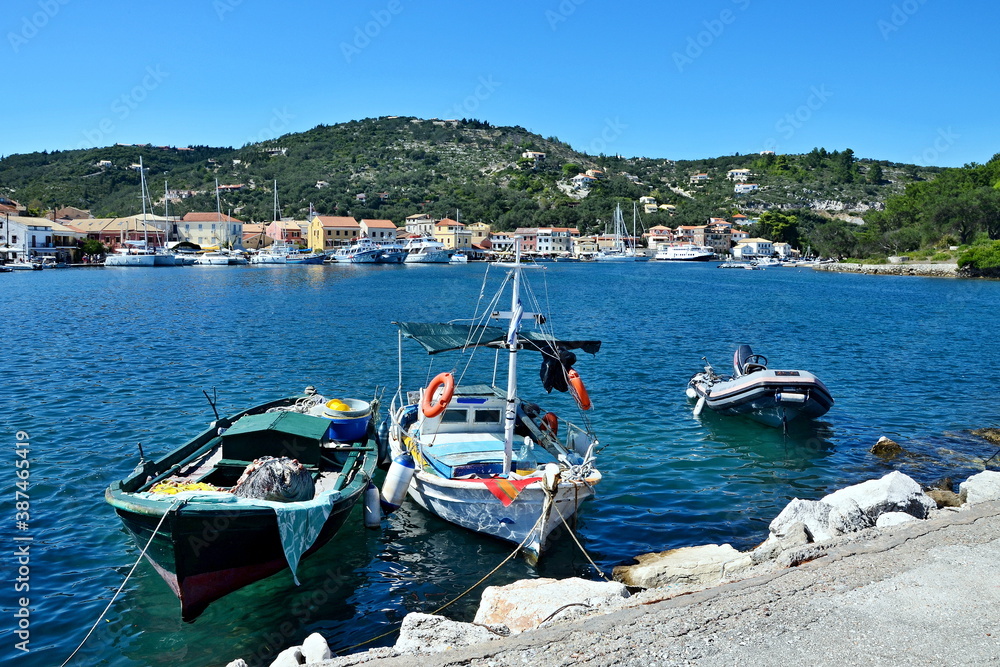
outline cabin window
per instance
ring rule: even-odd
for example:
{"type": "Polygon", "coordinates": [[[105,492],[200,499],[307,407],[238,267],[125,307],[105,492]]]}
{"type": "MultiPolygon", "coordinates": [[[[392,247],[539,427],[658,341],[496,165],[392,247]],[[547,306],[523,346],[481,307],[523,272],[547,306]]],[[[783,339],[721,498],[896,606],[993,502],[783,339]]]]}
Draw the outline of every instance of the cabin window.
{"type": "Polygon", "coordinates": [[[466,423],[468,418],[468,411],[464,409],[447,409],[442,418],[442,423],[466,423]]]}
{"type": "Polygon", "coordinates": [[[475,412],[475,423],[480,424],[496,424],[500,423],[501,410],[497,409],[477,409],[475,412]]]}

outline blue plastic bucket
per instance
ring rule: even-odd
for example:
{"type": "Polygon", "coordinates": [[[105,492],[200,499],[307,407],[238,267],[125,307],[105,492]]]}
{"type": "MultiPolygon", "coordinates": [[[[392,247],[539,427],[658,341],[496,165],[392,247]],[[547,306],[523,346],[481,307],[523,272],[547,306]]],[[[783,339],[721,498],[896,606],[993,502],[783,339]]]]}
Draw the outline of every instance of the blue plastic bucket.
{"type": "Polygon", "coordinates": [[[330,407],[329,403],[324,407],[323,416],[331,421],[327,434],[330,439],[342,442],[354,441],[363,439],[366,434],[372,406],[366,401],[355,399],[338,399],[348,406],[349,410],[338,410],[330,407]]]}

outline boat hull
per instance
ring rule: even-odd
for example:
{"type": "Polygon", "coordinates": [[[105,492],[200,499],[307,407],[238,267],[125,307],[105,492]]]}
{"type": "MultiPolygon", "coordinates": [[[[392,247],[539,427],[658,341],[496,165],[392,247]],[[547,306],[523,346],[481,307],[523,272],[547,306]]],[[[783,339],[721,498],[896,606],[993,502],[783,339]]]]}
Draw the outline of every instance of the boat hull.
{"type": "MultiPolygon", "coordinates": [[[[200,506],[194,502],[170,514],[150,544],[146,557],[179,599],[183,620],[190,621],[200,615],[209,604],[241,588],[288,568],[280,537],[275,513],[270,510],[228,508],[224,505],[200,506]]],[[[106,500],[112,505],[139,547],[145,546],[163,515],[173,503],[169,500],[139,507],[129,500],[127,495],[112,488],[106,492],[106,500]]],[[[302,558],[309,556],[333,538],[346,521],[365,486],[358,486],[353,493],[343,496],[336,502],[319,536],[302,558]]]]}
{"type": "Polygon", "coordinates": [[[525,541],[523,550],[529,561],[536,561],[545,549],[550,535],[562,524],[564,519],[568,522],[576,513],[581,503],[593,495],[593,486],[600,482],[601,475],[597,471],[585,481],[560,482],[554,495],[554,507],[546,509],[546,494],[541,481],[525,487],[511,504],[505,507],[483,484],[475,481],[450,480],[422,471],[415,475],[408,489],[408,496],[426,510],[455,525],[518,545],[525,541]],[[545,513],[540,529],[536,529],[525,543],[543,512],[545,513]]]}
{"type": "Polygon", "coordinates": [[[450,256],[447,251],[441,250],[440,251],[420,252],[410,251],[402,262],[406,263],[450,263],[450,256]]]}
{"type": "MultiPolygon", "coordinates": [[[[285,408],[295,405],[304,396],[294,396],[262,404],[220,420],[185,444],[153,462],[145,462],[125,479],[111,485],[105,492],[105,499],[114,509],[140,549],[149,544],[145,557],[179,598],[183,620],[190,621],[199,616],[210,603],[238,589],[289,568],[276,511],[272,506],[235,504],[227,494],[194,495],[179,503],[179,496],[143,492],[153,481],[167,479],[175,472],[205,458],[222,446],[218,431],[219,424],[232,426],[245,416],[266,414],[271,408],[285,408]]],[[[371,423],[363,440],[354,441],[341,470],[332,469],[341,477],[316,498],[326,498],[330,511],[320,528],[314,508],[286,502],[284,509],[294,514],[294,518],[283,520],[286,526],[306,523],[319,529],[315,537],[285,536],[285,540],[311,539],[298,561],[311,555],[332,539],[347,520],[354,506],[364,494],[377,464],[377,452],[369,440],[373,427],[371,423]]],[[[275,453],[281,454],[288,443],[275,439],[275,453]]],[[[301,448],[307,441],[297,440],[293,444],[301,448]]]]}
{"type": "Polygon", "coordinates": [[[288,257],[286,260],[286,264],[291,265],[323,265],[325,258],[322,254],[303,258],[298,258],[288,257]]]}
{"type": "Polygon", "coordinates": [[[732,416],[745,416],[772,427],[778,427],[800,418],[815,419],[827,413],[835,401],[824,384],[812,374],[806,371],[795,371],[765,370],[744,375],[736,379],[712,382],[699,373],[689,383],[689,398],[703,400],[706,407],[720,414],[732,416]]]}
{"type": "Polygon", "coordinates": [[[110,267],[151,267],[155,265],[155,255],[144,255],[134,254],[136,255],[114,254],[107,256],[103,266],[110,267]]]}

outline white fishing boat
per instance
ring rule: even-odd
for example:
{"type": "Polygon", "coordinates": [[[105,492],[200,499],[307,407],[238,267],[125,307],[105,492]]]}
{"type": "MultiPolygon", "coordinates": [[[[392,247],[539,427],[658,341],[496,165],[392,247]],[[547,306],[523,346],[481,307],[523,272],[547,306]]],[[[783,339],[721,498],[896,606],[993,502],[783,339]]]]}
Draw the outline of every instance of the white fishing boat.
{"type": "Polygon", "coordinates": [[[587,391],[572,365],[576,360],[571,348],[594,354],[600,349],[600,340],[556,340],[547,324],[549,319],[538,310],[531,289],[524,290],[528,303],[521,300],[522,265],[519,239],[515,241],[515,262],[500,265],[506,272],[501,288],[489,304],[482,304],[471,324],[398,323],[400,339],[400,383],[392,404],[388,439],[393,460],[383,488],[383,502],[390,511],[399,505],[406,493],[422,508],[456,525],[517,544],[531,562],[542,554],[552,531],[572,518],[602,478],[595,461],[599,444],[585,411],[591,407],[587,391]],[[505,355],[508,370],[502,386],[498,386],[496,374],[488,384],[455,383],[452,373],[439,373],[426,389],[404,392],[402,377],[402,339],[417,340],[430,354],[460,350],[471,355],[483,348],[495,348],[494,370],[505,355]],[[582,428],[521,399],[518,381],[519,352],[540,352],[543,360],[543,388],[571,391],[580,410],[582,428]],[[506,288],[511,290],[510,312],[498,312],[506,288]],[[507,326],[488,326],[489,319],[508,320],[507,326]],[[527,321],[535,324],[531,330],[521,331],[527,321]]]}
{"type": "Polygon", "coordinates": [[[407,240],[403,247],[406,252],[404,263],[448,263],[454,251],[447,249],[443,243],[428,237],[415,237],[407,240]]]}
{"type": "Polygon", "coordinates": [[[660,244],[657,249],[654,259],[660,261],[710,261],[714,256],[714,251],[710,247],[691,244],[660,244]]]}

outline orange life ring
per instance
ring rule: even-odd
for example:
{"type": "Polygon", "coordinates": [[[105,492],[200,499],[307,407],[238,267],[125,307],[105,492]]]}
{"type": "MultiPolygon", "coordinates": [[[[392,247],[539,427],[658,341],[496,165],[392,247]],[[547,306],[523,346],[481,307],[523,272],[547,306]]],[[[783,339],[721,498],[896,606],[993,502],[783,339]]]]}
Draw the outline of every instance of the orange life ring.
{"type": "Polygon", "coordinates": [[[447,372],[443,372],[434,377],[424,392],[423,396],[420,403],[420,408],[425,417],[433,418],[444,412],[452,398],[455,386],[453,374],[447,372]],[[439,399],[432,403],[433,398],[437,390],[440,386],[444,387],[443,393],[439,399]]]}
{"type": "Polygon", "coordinates": [[[557,437],[558,431],[558,418],[553,412],[547,412],[541,417],[540,429],[543,433],[548,432],[557,437]]]}
{"type": "Polygon", "coordinates": [[[585,411],[591,409],[592,405],[587,391],[581,378],[576,370],[571,368],[568,372],[568,380],[574,396],[581,410],[585,411]]]}

